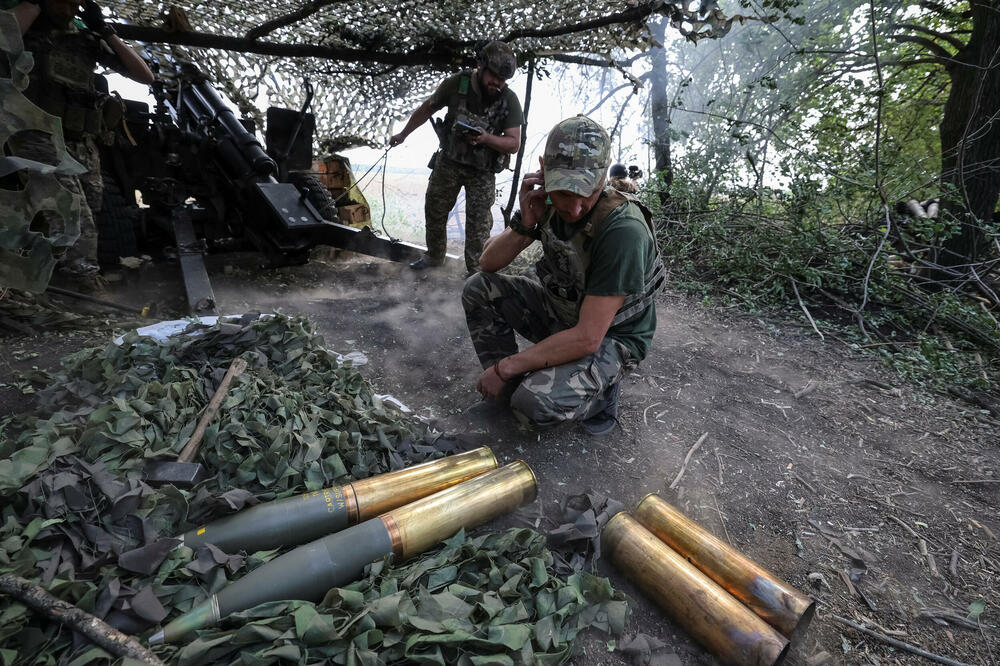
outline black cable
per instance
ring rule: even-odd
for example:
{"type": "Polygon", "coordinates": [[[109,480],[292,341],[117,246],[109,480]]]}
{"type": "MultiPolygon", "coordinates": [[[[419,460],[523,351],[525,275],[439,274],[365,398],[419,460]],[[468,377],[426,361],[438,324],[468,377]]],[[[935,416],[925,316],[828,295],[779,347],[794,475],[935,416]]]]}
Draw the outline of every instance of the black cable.
{"type": "Polygon", "coordinates": [[[382,215],[380,223],[383,231],[391,242],[398,242],[399,239],[391,236],[386,229],[384,223],[387,207],[385,193],[385,177],[387,169],[387,162],[388,148],[383,155],[383,164],[381,178],[382,215]]]}

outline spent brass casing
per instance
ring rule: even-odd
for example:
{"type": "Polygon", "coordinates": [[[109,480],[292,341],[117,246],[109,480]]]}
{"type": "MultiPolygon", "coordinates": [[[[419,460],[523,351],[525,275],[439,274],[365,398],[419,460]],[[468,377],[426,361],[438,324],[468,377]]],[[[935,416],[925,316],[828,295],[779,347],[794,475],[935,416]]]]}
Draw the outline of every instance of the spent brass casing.
{"type": "Polygon", "coordinates": [[[214,624],[228,614],[271,601],[299,599],[311,601],[320,601],[329,589],[343,585],[359,578],[367,565],[393,553],[402,559],[418,554],[464,528],[472,528],[534,499],[537,491],[534,474],[524,461],[516,461],[382,515],[299,547],[270,561],[222,589],[190,612],[172,621],[150,639],[150,643],[175,642],[190,632],[214,624]]]}
{"type": "Polygon", "coordinates": [[[631,578],[690,634],[721,662],[733,666],[771,666],[782,662],[788,650],[789,642],[759,617],[641,525],[630,515],[624,512],[616,515],[608,522],[602,533],[602,549],[612,562],[631,578]]]}
{"type": "Polygon", "coordinates": [[[815,612],[815,602],[792,587],[698,525],[654,493],[642,499],[631,514],[639,523],[748,607],[766,622],[795,644],[802,637],[815,612]]]}
{"type": "Polygon", "coordinates": [[[496,457],[487,446],[472,451],[431,461],[404,469],[368,478],[337,487],[332,487],[258,505],[192,530],[183,535],[183,545],[194,548],[211,543],[227,552],[267,550],[306,543],[480,475],[497,467],[496,457]]]}

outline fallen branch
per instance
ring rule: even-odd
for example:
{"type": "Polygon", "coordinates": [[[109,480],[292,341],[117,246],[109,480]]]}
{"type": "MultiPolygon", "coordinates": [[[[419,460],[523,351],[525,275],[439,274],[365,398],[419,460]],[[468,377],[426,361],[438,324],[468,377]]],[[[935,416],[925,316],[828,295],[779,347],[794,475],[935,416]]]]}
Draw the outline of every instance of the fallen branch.
{"type": "Polygon", "coordinates": [[[946,664],[950,666],[972,666],[972,665],[929,652],[913,645],[897,640],[841,617],[834,615],[830,615],[832,619],[841,624],[852,628],[861,633],[881,641],[892,646],[911,653],[918,655],[935,662],[946,664]]]}
{"type": "Polygon", "coordinates": [[[677,486],[686,470],[686,469],[691,458],[694,453],[707,438],[709,433],[705,432],[701,436],[689,450],[686,455],[682,464],[681,468],[673,481],[669,486],[669,489],[673,489],[677,486]]]}
{"type": "Polygon", "coordinates": [[[806,316],[813,329],[817,334],[821,340],[825,340],[823,333],[819,331],[819,330],[811,314],[802,299],[798,291],[794,278],[791,282],[795,295],[802,310],[806,316]]]}
{"type": "Polygon", "coordinates": [[[805,386],[801,389],[793,394],[794,399],[799,399],[808,395],[814,391],[818,387],[818,383],[810,379],[805,386]]]}
{"type": "Polygon", "coordinates": [[[33,610],[48,618],[61,623],[84,636],[96,645],[117,656],[128,657],[157,666],[162,666],[163,662],[134,638],[120,632],[96,617],[66,602],[55,597],[38,585],[21,577],[11,574],[0,575],[0,591],[20,601],[33,610]]]}

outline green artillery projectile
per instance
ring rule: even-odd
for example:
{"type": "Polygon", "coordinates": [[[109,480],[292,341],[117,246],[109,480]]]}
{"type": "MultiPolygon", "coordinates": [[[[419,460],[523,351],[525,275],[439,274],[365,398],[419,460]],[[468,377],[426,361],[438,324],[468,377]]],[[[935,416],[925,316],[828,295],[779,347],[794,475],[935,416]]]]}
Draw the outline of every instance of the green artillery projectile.
{"type": "Polygon", "coordinates": [[[194,548],[210,543],[229,553],[241,550],[251,552],[307,543],[477,476],[497,467],[496,457],[488,447],[481,448],[336,487],[327,488],[255,506],[185,533],[182,537],[183,545],[194,548]]]}
{"type": "Polygon", "coordinates": [[[475,527],[534,499],[536,494],[536,482],[533,472],[523,460],[510,464],[411,503],[354,526],[299,547],[267,563],[222,589],[191,611],[175,619],[149,639],[150,644],[175,642],[192,632],[216,623],[228,614],[271,601],[297,599],[315,601],[321,600],[328,590],[355,580],[362,574],[366,565],[392,554],[402,559],[416,555],[456,533],[459,529],[475,527]]]}

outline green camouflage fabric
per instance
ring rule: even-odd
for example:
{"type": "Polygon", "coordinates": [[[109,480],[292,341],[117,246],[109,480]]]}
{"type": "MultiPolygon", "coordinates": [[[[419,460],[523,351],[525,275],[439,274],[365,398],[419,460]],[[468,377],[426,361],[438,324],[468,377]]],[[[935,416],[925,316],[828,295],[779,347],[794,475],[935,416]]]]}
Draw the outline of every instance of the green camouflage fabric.
{"type": "Polygon", "coordinates": [[[591,196],[611,163],[611,141],[609,135],[598,123],[582,115],[562,120],[549,133],[543,157],[543,172],[546,192],[567,191],[583,196],[591,196]]]}
{"type": "Polygon", "coordinates": [[[22,92],[28,85],[28,73],[33,65],[32,55],[24,51],[20,31],[12,14],[0,11],[0,48],[5,56],[0,62],[0,129],[0,147],[3,151],[0,157],[0,287],[10,287],[35,292],[44,292],[59,254],[75,244],[80,235],[80,220],[84,203],[80,191],[67,189],[60,180],[82,174],[87,169],[69,155],[62,135],[60,119],[46,113],[28,100],[22,92]],[[43,162],[18,153],[14,146],[31,132],[37,132],[48,138],[49,159],[43,162]],[[58,219],[59,225],[49,224],[46,230],[32,229],[31,222],[42,210],[47,217],[58,219]]]}
{"type": "MultiPolygon", "coordinates": [[[[510,276],[491,273],[477,273],[466,280],[462,300],[473,345],[484,369],[519,351],[515,336],[516,332],[534,344],[566,327],[557,314],[546,291],[538,281],[524,276],[510,276]]],[[[628,351],[612,339],[606,336],[597,352],[568,363],[526,374],[510,397],[510,405],[516,417],[524,423],[539,427],[551,427],[567,421],[581,421],[602,411],[607,403],[606,398],[628,369],[635,365],[628,351]]]]}
{"type": "MultiPolygon", "coordinates": [[[[307,319],[277,314],[259,319],[253,313],[208,325],[193,323],[183,332],[162,342],[132,331],[115,344],[79,351],[63,359],[63,370],[53,376],[38,371],[30,378],[37,402],[24,414],[0,415],[0,574],[17,574],[144,642],[157,625],[184,613],[229,582],[243,577],[284,550],[226,553],[214,546],[180,547],[172,536],[261,502],[297,495],[453,454],[464,448],[379,399],[379,390],[349,362],[328,350],[307,319]],[[195,488],[146,484],[143,473],[147,461],[175,459],[235,357],[246,359],[251,367],[235,381],[207,431],[198,458],[212,473],[195,488]]],[[[579,634],[591,627],[620,637],[628,615],[627,599],[606,580],[584,572],[587,536],[565,528],[554,551],[536,531],[514,530],[457,535],[411,560],[375,561],[356,582],[329,590],[323,602],[289,601],[266,603],[234,615],[180,643],[153,648],[168,664],[354,664],[365,666],[392,664],[555,664],[568,662],[580,647],[579,634]]],[[[41,666],[124,663],[96,646],[81,645],[73,631],[0,593],[0,665],[41,666]]],[[[595,528],[601,525],[600,497],[592,501],[595,528]]]]}
{"type": "MultiPolygon", "coordinates": [[[[103,183],[101,175],[99,151],[93,135],[83,135],[76,139],[65,138],[65,147],[69,154],[87,170],[78,175],[55,174],[56,178],[64,188],[82,200],[78,210],[78,237],[57,260],[64,266],[80,260],[96,267],[98,237],[95,219],[102,207],[103,183]]],[[[28,131],[11,138],[8,142],[16,155],[41,163],[50,164],[58,158],[51,135],[37,131],[28,131]]],[[[64,216],[57,211],[42,210],[38,220],[42,223],[41,230],[47,237],[62,234],[67,227],[64,216]]]]}
{"type": "Polygon", "coordinates": [[[429,180],[425,196],[425,232],[428,260],[433,264],[442,264],[446,255],[448,217],[457,200],[460,191],[464,186],[466,195],[465,206],[465,261],[467,269],[470,273],[478,270],[484,243],[489,236],[493,223],[490,211],[496,197],[495,176],[492,172],[470,169],[454,162],[443,155],[439,155],[429,180]]]}

